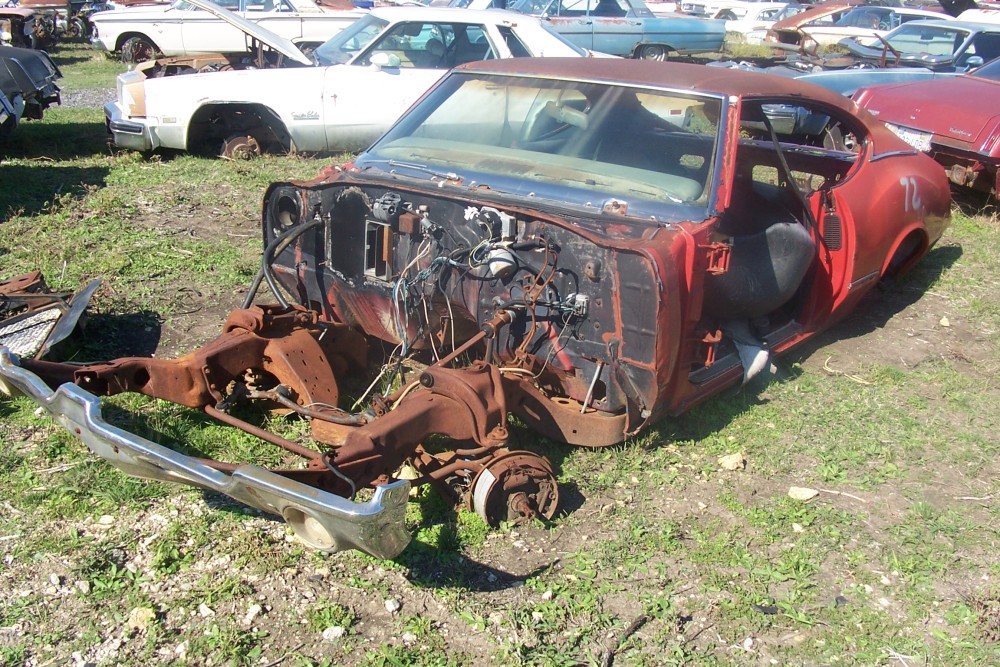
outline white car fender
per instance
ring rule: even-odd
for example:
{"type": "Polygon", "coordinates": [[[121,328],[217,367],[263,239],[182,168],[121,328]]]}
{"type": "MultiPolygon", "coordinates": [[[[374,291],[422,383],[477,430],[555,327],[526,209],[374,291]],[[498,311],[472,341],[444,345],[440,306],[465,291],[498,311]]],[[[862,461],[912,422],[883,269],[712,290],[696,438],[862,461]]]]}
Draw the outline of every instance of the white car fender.
{"type": "Polygon", "coordinates": [[[188,149],[187,142],[192,119],[199,110],[209,106],[247,104],[261,105],[271,110],[285,126],[292,138],[294,147],[299,150],[325,150],[325,132],[323,127],[322,84],[324,68],[304,68],[215,72],[146,80],[146,118],[155,118],[161,147],[188,149]]]}

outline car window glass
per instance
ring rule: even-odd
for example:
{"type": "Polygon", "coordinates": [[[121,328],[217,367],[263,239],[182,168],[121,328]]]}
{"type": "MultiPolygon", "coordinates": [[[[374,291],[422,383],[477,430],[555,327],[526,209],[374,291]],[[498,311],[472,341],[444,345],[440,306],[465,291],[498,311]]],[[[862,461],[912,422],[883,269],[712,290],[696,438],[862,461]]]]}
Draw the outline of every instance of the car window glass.
{"type": "Polygon", "coordinates": [[[359,52],[365,48],[388,26],[388,22],[373,15],[368,14],[345,28],[314,51],[317,62],[322,65],[331,65],[347,63],[359,52]]]}
{"type": "Polygon", "coordinates": [[[246,6],[247,11],[272,12],[293,12],[296,10],[286,0],[255,0],[252,2],[248,2],[246,6]]]}
{"type": "MultiPolygon", "coordinates": [[[[447,46],[447,66],[451,67],[474,61],[494,59],[496,55],[482,26],[456,24],[452,26],[453,39],[447,46]]],[[[512,40],[518,43],[511,30],[505,26],[501,26],[500,31],[510,46],[512,40]]],[[[522,55],[514,52],[515,56],[522,55]]]]}
{"type": "Polygon", "coordinates": [[[529,57],[533,55],[527,47],[517,36],[509,26],[498,26],[499,31],[513,57],[529,57]]]}
{"type": "Polygon", "coordinates": [[[988,61],[1000,56],[1000,34],[982,32],[974,36],[972,43],[965,54],[966,56],[973,55],[979,56],[984,61],[988,61]]]}
{"type": "Polygon", "coordinates": [[[592,16],[615,17],[625,17],[628,12],[628,8],[624,3],[619,0],[590,0],[590,12],[592,16]]]}
{"type": "Polygon", "coordinates": [[[451,26],[433,23],[417,22],[407,22],[398,24],[376,40],[357,64],[368,65],[375,54],[384,53],[398,58],[400,68],[448,69],[448,46],[454,41],[454,31],[451,26]]]}
{"type": "Polygon", "coordinates": [[[1000,57],[976,69],[973,75],[978,77],[995,80],[1000,80],[1000,57]]]}
{"type": "MultiPolygon", "coordinates": [[[[836,23],[837,26],[844,27],[851,27],[879,29],[881,23],[886,20],[889,11],[879,8],[870,8],[866,7],[852,10],[841,17],[836,23]]],[[[883,25],[888,26],[888,21],[883,25]]]]}
{"type": "Polygon", "coordinates": [[[887,39],[892,47],[903,53],[923,53],[931,55],[950,55],[968,38],[968,32],[949,28],[922,26],[920,22],[913,22],[902,25],[887,39]]]}
{"type": "Polygon", "coordinates": [[[553,15],[558,15],[560,0],[517,0],[508,6],[511,10],[525,14],[534,15],[540,15],[544,14],[553,15]]]}
{"type": "MultiPolygon", "coordinates": [[[[395,127],[382,141],[387,159],[405,159],[423,163],[440,160],[447,169],[490,172],[477,181],[503,187],[497,180],[523,179],[530,172],[531,187],[578,189],[576,197],[628,192],[633,204],[641,201],[662,205],[707,204],[720,128],[719,119],[722,102],[718,97],[584,82],[556,82],[526,78],[471,75],[451,78],[467,80],[447,97],[440,87],[430,99],[443,98],[422,117],[395,127]]],[[[372,149],[368,156],[379,159],[379,150],[372,149]]]]}
{"type": "Polygon", "coordinates": [[[591,0],[561,0],[556,7],[556,14],[560,16],[574,17],[575,16],[585,16],[588,12],[591,0]]]}

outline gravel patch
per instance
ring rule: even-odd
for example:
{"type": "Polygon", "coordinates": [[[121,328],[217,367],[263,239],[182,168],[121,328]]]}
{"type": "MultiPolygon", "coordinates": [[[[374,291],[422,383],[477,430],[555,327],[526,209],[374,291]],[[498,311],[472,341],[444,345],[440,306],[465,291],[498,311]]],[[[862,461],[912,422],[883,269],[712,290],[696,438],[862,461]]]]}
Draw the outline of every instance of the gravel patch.
{"type": "Polygon", "coordinates": [[[108,88],[89,88],[65,90],[61,91],[61,106],[69,108],[103,108],[104,104],[111,100],[115,99],[115,90],[112,86],[108,88]]]}

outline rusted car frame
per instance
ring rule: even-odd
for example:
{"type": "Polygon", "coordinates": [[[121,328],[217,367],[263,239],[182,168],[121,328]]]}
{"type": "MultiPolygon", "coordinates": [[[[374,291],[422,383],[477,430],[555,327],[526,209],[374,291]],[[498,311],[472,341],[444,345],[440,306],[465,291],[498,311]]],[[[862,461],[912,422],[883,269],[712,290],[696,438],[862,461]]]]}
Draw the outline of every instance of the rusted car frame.
{"type": "Polygon", "coordinates": [[[493,523],[553,517],[559,504],[555,470],[543,456],[514,448],[507,414],[554,440],[581,446],[609,446],[760,372],[772,355],[784,353],[844,315],[881,278],[912,267],[938,239],[949,218],[950,198],[942,170],[839,95],[792,80],[690,65],[543,59],[479,63],[454,70],[370,149],[345,166],[328,168],[315,182],[272,183],[263,200],[261,267],[242,307],[231,314],[218,339],[175,361],[132,357],[81,367],[0,356],[0,375],[10,388],[27,393],[97,453],[135,475],[182,481],[223,492],[286,519],[305,542],[324,550],[352,547],[390,558],[407,544],[401,509],[409,486],[428,482],[493,523]],[[188,406],[285,449],[305,464],[275,471],[186,457],[102,423],[98,397],[136,391],[188,406]],[[231,408],[247,403],[289,411],[310,420],[312,443],[293,442],[239,418],[231,408]],[[253,305],[266,282],[278,304],[253,305]],[[360,399],[349,407],[343,397],[361,378],[360,399]],[[852,152],[827,138],[851,136],[852,152]],[[405,463],[417,471],[413,480],[398,472],[405,463]]]}

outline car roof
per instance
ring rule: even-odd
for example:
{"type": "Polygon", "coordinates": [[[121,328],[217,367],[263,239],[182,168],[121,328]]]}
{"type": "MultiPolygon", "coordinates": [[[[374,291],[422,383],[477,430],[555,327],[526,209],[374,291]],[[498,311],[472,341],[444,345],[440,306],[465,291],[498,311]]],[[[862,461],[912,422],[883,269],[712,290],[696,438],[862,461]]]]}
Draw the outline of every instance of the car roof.
{"type": "Polygon", "coordinates": [[[962,29],[974,32],[1000,32],[1000,24],[995,23],[968,21],[961,21],[953,19],[947,19],[943,20],[935,19],[930,19],[917,22],[909,22],[900,25],[896,30],[905,26],[931,27],[947,29],[962,29]]]}
{"type": "Polygon", "coordinates": [[[448,7],[410,6],[383,6],[371,9],[370,13],[378,18],[389,21],[404,21],[429,20],[455,22],[468,22],[488,24],[507,23],[539,23],[539,18],[511,11],[494,9],[476,10],[448,7]]]}
{"type": "Polygon", "coordinates": [[[559,79],[606,82],[637,86],[679,89],[718,95],[766,99],[776,97],[798,96],[840,108],[853,114],[857,106],[845,97],[816,85],[785,77],[725,68],[708,67],[704,65],[624,59],[609,59],[548,57],[483,61],[460,66],[456,70],[508,75],[523,75],[559,79]]]}

